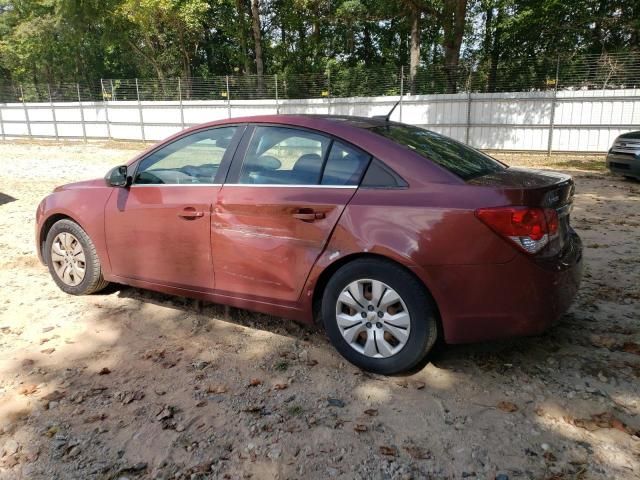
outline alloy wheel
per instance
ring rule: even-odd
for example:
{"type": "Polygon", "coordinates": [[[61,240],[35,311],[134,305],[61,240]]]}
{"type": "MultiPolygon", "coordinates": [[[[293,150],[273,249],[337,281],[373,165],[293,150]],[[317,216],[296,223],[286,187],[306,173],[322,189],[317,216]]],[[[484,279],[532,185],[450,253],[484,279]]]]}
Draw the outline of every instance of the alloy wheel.
{"type": "Polygon", "coordinates": [[[374,358],[388,358],[398,353],[406,344],[410,336],[411,318],[405,303],[399,294],[392,288],[380,281],[371,279],[359,279],[348,284],[339,295],[336,306],[336,320],[341,333],[345,341],[355,350],[361,354],[374,358]]]}
{"type": "Polygon", "coordinates": [[[69,286],[76,286],[81,283],[85,276],[86,272],[86,259],[84,250],[78,239],[72,234],[68,232],[61,232],[55,237],[51,246],[51,261],[55,272],[62,282],[69,286]]]}

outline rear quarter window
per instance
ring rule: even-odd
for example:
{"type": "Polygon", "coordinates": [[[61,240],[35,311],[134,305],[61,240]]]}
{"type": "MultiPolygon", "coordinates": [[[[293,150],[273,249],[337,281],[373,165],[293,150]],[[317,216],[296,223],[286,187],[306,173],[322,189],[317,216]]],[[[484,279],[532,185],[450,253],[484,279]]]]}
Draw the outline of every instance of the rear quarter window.
{"type": "Polygon", "coordinates": [[[371,131],[408,148],[446,169],[466,181],[474,178],[505,169],[505,165],[489,156],[458,141],[431,131],[408,125],[390,123],[389,125],[372,127],[371,131]]]}

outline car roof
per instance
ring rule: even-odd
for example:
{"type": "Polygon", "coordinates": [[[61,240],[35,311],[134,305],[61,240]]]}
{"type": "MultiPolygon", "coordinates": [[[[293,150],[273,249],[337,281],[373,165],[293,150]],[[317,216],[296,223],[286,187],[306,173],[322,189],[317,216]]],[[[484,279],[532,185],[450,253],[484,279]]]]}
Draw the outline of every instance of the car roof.
{"type": "Polygon", "coordinates": [[[387,122],[383,117],[368,117],[344,115],[318,114],[276,114],[274,115],[263,115],[240,117],[234,117],[205,123],[194,127],[198,129],[204,127],[224,124],[243,123],[275,123],[304,126],[310,126],[313,122],[319,127],[328,123],[342,126],[346,125],[350,127],[361,129],[368,129],[379,126],[383,126],[389,123],[396,123],[394,122],[387,122]]]}

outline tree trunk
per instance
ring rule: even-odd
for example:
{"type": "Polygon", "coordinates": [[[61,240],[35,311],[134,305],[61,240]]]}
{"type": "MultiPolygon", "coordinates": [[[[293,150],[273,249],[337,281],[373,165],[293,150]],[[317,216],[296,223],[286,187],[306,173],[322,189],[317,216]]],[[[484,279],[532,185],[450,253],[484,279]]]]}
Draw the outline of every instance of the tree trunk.
{"type": "Polygon", "coordinates": [[[453,93],[457,92],[457,83],[460,49],[464,33],[466,16],[467,0],[444,0],[442,16],[442,21],[444,32],[443,44],[444,50],[444,66],[447,79],[448,88],[448,92],[453,93]]]}
{"type": "Polygon", "coordinates": [[[411,27],[410,40],[410,64],[409,73],[410,91],[411,95],[416,95],[416,83],[415,81],[420,60],[420,42],[421,38],[420,33],[420,15],[421,13],[418,8],[414,3],[410,3],[410,23],[411,27]]]}
{"type": "Polygon", "coordinates": [[[261,28],[259,12],[259,0],[251,0],[252,25],[254,44],[255,61],[257,77],[257,88],[260,96],[264,96],[264,86],[263,75],[264,73],[263,56],[261,41],[261,28]]]}
{"type": "Polygon", "coordinates": [[[485,60],[489,59],[491,54],[492,38],[492,34],[494,7],[491,1],[486,7],[485,16],[485,30],[483,44],[482,48],[483,52],[483,56],[485,60]]]}
{"type": "Polygon", "coordinates": [[[496,91],[497,81],[497,74],[499,62],[501,43],[501,24],[503,17],[503,12],[501,7],[498,7],[496,22],[496,26],[492,42],[490,54],[490,65],[488,83],[488,91],[492,93],[496,91]]]}
{"type": "Polygon", "coordinates": [[[250,67],[249,58],[247,50],[247,34],[245,26],[245,10],[243,0],[236,0],[236,7],[238,26],[238,37],[244,69],[243,73],[247,74],[251,71],[250,67]]]}

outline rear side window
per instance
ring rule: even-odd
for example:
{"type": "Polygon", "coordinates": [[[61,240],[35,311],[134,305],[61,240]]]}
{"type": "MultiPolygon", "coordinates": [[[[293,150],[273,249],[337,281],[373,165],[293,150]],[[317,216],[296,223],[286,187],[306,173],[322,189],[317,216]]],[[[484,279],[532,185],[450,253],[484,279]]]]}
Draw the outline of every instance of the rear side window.
{"type": "Polygon", "coordinates": [[[368,154],[348,146],[338,141],[334,141],[325,165],[321,185],[358,185],[370,158],[368,154]]]}
{"type": "Polygon", "coordinates": [[[362,186],[368,188],[405,188],[409,185],[400,176],[379,160],[374,158],[371,163],[362,181],[362,186]]]}
{"type": "Polygon", "coordinates": [[[322,169],[323,159],[330,144],[330,139],[321,135],[302,130],[283,127],[257,126],[247,149],[238,183],[245,184],[313,185],[317,185],[320,180],[322,169]]]}
{"type": "Polygon", "coordinates": [[[440,134],[413,126],[400,124],[388,124],[390,125],[373,127],[370,131],[390,139],[399,144],[405,146],[426,158],[436,163],[464,180],[468,180],[501,170],[506,168],[502,163],[481,152],[440,134]]]}

